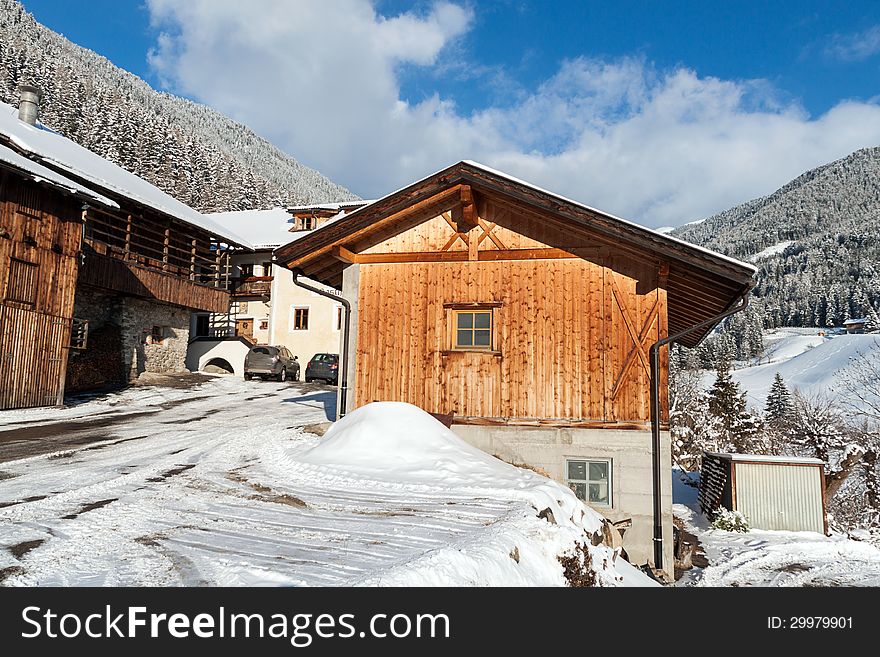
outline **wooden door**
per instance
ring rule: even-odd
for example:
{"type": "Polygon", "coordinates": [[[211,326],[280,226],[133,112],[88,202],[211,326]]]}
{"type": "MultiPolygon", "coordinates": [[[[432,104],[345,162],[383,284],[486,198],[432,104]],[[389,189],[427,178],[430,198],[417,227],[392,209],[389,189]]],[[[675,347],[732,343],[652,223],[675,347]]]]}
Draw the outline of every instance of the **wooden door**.
{"type": "Polygon", "coordinates": [[[236,321],[235,335],[239,337],[243,337],[253,342],[253,332],[254,328],[252,319],[240,319],[236,321]]]}
{"type": "Polygon", "coordinates": [[[65,370],[72,321],[64,318],[46,315],[29,310],[0,305],[0,409],[7,409],[56,405],[63,403],[65,370]]]}

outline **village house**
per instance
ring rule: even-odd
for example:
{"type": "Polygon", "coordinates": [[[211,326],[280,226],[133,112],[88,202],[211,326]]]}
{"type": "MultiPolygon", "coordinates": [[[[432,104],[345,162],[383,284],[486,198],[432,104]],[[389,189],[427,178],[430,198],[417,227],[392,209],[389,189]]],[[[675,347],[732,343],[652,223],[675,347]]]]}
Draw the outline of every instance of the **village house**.
{"type": "Polygon", "coordinates": [[[235,248],[249,249],[246,241],[143,180],[37,123],[39,90],[24,86],[19,109],[0,103],[0,294],[0,330],[3,367],[0,371],[0,409],[60,404],[67,392],[125,383],[145,372],[184,372],[191,311],[224,312],[229,306],[230,255],[235,248]]]}
{"type": "Polygon", "coordinates": [[[232,255],[231,302],[229,313],[194,313],[187,365],[192,370],[201,370],[212,365],[239,375],[243,375],[244,359],[250,347],[255,344],[283,345],[299,358],[303,373],[307,361],[316,353],[339,353],[343,313],[343,304],[294,285],[290,270],[272,265],[274,249],[307,234],[327,222],[339,220],[349,212],[365,205],[367,201],[355,201],[289,207],[284,209],[226,212],[207,215],[213,220],[249,240],[255,250],[238,252],[232,255]]]}
{"type": "Polygon", "coordinates": [[[510,462],[533,466],[568,484],[586,502],[626,529],[623,542],[632,562],[672,567],[671,457],[668,431],[667,350],[661,341],[670,340],[695,347],[722,317],[744,307],[753,283],[753,267],[584,206],[472,162],[461,162],[319,228],[276,250],[276,263],[339,291],[350,306],[349,351],[342,356],[341,413],[375,401],[409,401],[443,419],[465,440],[510,462]]]}

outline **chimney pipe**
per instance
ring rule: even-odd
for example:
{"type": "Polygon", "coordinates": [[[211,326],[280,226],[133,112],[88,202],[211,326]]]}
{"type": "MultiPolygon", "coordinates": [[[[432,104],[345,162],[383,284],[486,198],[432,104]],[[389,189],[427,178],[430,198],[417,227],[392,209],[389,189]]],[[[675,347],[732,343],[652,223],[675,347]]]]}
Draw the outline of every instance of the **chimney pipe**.
{"type": "Polygon", "coordinates": [[[42,95],[40,88],[28,85],[21,85],[19,88],[20,95],[19,112],[18,116],[19,120],[30,125],[35,125],[39,115],[39,105],[42,95]]]}

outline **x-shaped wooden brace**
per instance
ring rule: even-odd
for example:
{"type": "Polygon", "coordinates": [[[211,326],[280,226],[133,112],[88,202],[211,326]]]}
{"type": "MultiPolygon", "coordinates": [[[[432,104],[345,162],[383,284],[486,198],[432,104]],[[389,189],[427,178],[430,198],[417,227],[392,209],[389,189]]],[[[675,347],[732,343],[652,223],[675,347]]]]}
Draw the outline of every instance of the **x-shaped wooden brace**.
{"type": "Polygon", "coordinates": [[[450,212],[443,212],[442,216],[452,229],[454,233],[441,250],[442,251],[448,251],[455,243],[459,238],[463,241],[465,245],[469,246],[469,241],[467,233],[459,232],[458,228],[453,221],[450,212]]]}
{"type": "Polygon", "coordinates": [[[635,324],[631,318],[623,297],[612,272],[611,279],[612,293],[620,310],[626,326],[634,344],[624,362],[623,368],[615,383],[611,395],[612,399],[616,398],[623,386],[636,359],[640,360],[648,376],[650,376],[650,368],[644,343],[659,315],[659,297],[655,300],[642,329],[637,334],[635,324]]]}

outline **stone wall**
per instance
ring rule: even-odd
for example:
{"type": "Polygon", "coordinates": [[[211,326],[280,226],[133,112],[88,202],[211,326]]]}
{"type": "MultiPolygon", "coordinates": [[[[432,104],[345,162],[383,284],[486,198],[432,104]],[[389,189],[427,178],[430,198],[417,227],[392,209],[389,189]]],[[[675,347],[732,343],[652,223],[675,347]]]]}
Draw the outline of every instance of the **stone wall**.
{"type": "Polygon", "coordinates": [[[66,392],[76,392],[124,384],[135,379],[143,372],[160,373],[187,372],[185,364],[190,331],[190,310],[142,299],[111,295],[80,286],[76,292],[74,317],[89,321],[88,348],[82,351],[70,350],[66,383],[66,392]],[[153,327],[158,327],[161,338],[153,336],[153,327]]]}
{"type": "Polygon", "coordinates": [[[190,328],[190,310],[140,299],[124,298],[121,304],[120,320],[122,332],[123,367],[130,381],[144,372],[159,373],[187,372],[185,364],[190,328]],[[160,329],[158,335],[153,335],[154,326],[160,329]]]}

